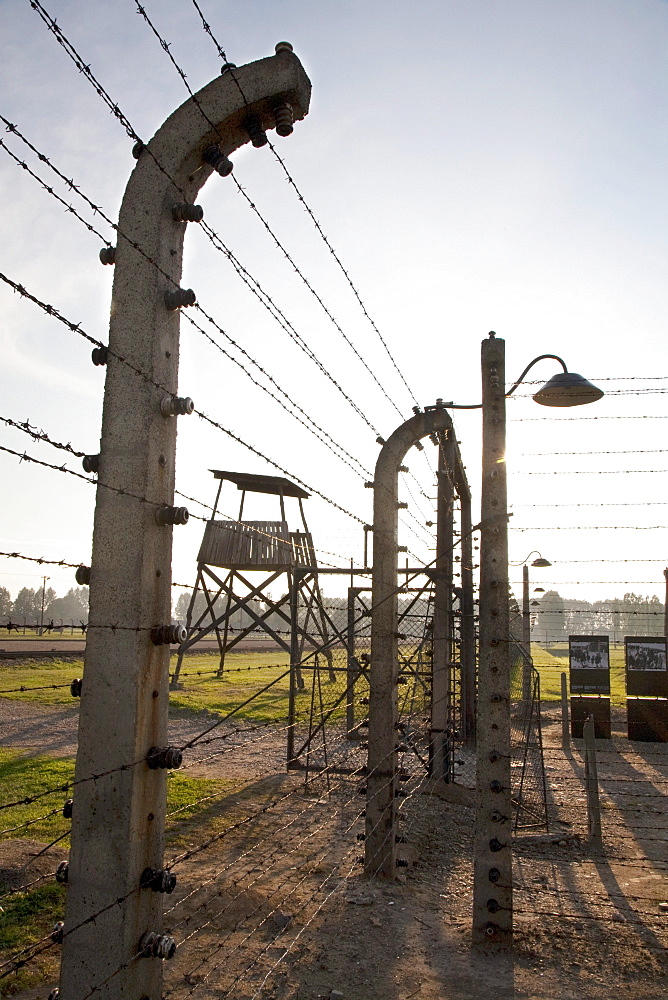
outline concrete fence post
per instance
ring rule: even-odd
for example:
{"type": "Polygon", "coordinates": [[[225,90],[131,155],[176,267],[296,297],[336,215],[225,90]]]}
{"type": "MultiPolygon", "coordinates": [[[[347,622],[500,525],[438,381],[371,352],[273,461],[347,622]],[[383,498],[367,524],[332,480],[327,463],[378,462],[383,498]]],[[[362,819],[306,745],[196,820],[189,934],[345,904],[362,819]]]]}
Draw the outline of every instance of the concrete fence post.
{"type": "Polygon", "coordinates": [[[453,552],[454,452],[454,437],[438,434],[439,450],[437,477],[437,520],[436,547],[437,555],[432,572],[434,583],[431,728],[431,777],[437,780],[449,780],[450,770],[448,728],[451,692],[453,632],[452,623],[453,552]]]}
{"type": "Polygon", "coordinates": [[[594,717],[590,715],[584,724],[583,729],[584,752],[585,758],[585,779],[587,803],[588,833],[589,844],[596,851],[603,851],[600,804],[596,754],[594,717]]]}
{"type": "Polygon", "coordinates": [[[511,949],[513,922],[512,863],[512,816],[510,750],[510,686],[507,507],[505,445],[505,342],[492,334],[482,345],[482,452],[479,669],[476,741],[477,757],[477,797],[474,854],[473,945],[499,951],[511,949]]]}
{"type": "Polygon", "coordinates": [[[532,676],[531,636],[530,613],[530,600],[529,569],[526,563],[522,566],[523,574],[522,601],[522,645],[525,655],[522,659],[522,699],[525,705],[529,703],[531,699],[532,676]]]}
{"type": "Polygon", "coordinates": [[[461,631],[460,663],[461,667],[461,708],[462,738],[471,741],[475,736],[476,686],[476,626],[474,610],[474,584],[473,541],[470,491],[461,458],[457,448],[455,469],[457,493],[460,499],[461,559],[461,631]]]}
{"type": "Polygon", "coordinates": [[[570,744],[569,705],[568,694],[568,682],[566,672],[561,672],[561,713],[562,735],[562,745],[567,748],[570,744]]]}
{"type": "Polygon", "coordinates": [[[356,653],[356,626],[355,609],[356,601],[361,589],[350,585],[348,589],[347,602],[347,622],[346,626],[347,660],[346,723],[346,735],[349,740],[359,739],[359,733],[355,718],[355,708],[356,684],[360,671],[359,663],[356,653]]]}
{"type": "Polygon", "coordinates": [[[192,203],[213,169],[203,158],[206,150],[216,146],[224,156],[250,140],[241,123],[250,111],[259,116],[264,128],[274,127],[274,108],[287,101],[298,120],[308,112],[310,85],[298,59],[286,48],[275,56],[242,67],[213,81],[171,115],[146,147],[136,147],[138,161],[128,183],[119,215],[98,479],[112,489],[97,489],[90,582],[90,609],[81,704],[60,993],[67,1000],[80,1000],[94,992],[98,1000],[122,997],[160,1000],[163,964],[160,957],[141,957],[140,941],[147,932],[162,937],[162,902],[160,893],[140,886],[144,868],[163,868],[166,773],[163,766],[148,766],[148,751],[167,746],[169,644],[154,645],[152,628],[171,625],[171,528],[156,517],[159,508],[173,508],[177,419],[168,405],[178,392],[179,311],[173,297],[180,284],[185,224],[174,206],[192,203]]]}

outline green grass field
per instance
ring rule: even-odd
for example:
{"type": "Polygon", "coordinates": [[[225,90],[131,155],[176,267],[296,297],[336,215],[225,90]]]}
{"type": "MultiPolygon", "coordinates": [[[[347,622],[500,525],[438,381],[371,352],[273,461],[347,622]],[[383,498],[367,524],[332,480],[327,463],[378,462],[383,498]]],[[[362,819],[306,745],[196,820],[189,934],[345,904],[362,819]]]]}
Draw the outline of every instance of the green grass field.
{"type": "MultiPolygon", "coordinates": [[[[74,778],[74,759],[68,758],[31,757],[14,750],[0,749],[0,804],[30,798],[53,787],[62,789],[26,805],[21,804],[0,811],[0,840],[25,837],[34,840],[49,842],[68,830],[70,823],[62,815],[62,807],[65,800],[76,795],[76,790],[65,788],[74,778]]],[[[181,838],[184,827],[198,811],[196,801],[204,797],[222,793],[234,787],[234,783],[215,779],[194,778],[175,772],[169,776],[167,812],[173,815],[167,819],[168,836],[172,841],[181,838]]],[[[69,846],[69,839],[65,838],[59,844],[65,848],[69,846]]]]}
{"type": "MultiPolygon", "coordinates": [[[[277,721],[288,717],[289,676],[280,677],[288,670],[288,658],[281,652],[251,652],[228,653],[224,675],[217,678],[218,654],[208,653],[184,658],[181,675],[184,690],[170,691],[170,706],[173,714],[210,712],[224,716],[265,687],[269,688],[235,714],[235,718],[256,721],[277,721]]],[[[83,661],[54,661],[4,665],[0,670],[0,697],[49,704],[74,705],[69,689],[71,680],[82,675],[83,661]],[[15,690],[22,686],[39,690],[15,690]]],[[[568,672],[568,644],[560,643],[546,647],[533,643],[532,648],[533,661],[541,676],[541,696],[544,701],[558,701],[560,697],[561,672],[568,672]]],[[[611,699],[613,705],[623,705],[625,700],[624,647],[620,644],[610,647],[611,669],[611,699]]],[[[332,704],[345,687],[345,674],[339,673],[335,682],[331,683],[324,668],[321,673],[322,698],[325,705],[332,704]]],[[[297,713],[303,715],[310,707],[312,672],[304,671],[305,689],[297,694],[297,713]]],[[[343,666],[346,659],[336,650],[335,665],[343,666]]],[[[345,710],[343,704],[334,712],[334,718],[340,718],[345,710]]],[[[172,657],[170,671],[175,670],[176,658],[172,657]]]]}
{"type": "MultiPolygon", "coordinates": [[[[168,777],[166,836],[169,851],[178,850],[191,840],[194,827],[198,838],[203,838],[231,823],[234,817],[227,809],[224,817],[219,817],[221,801],[236,790],[236,783],[217,779],[191,778],[184,774],[174,773],[168,777]]],[[[0,908],[0,962],[49,933],[55,922],[63,918],[65,893],[64,887],[52,880],[48,880],[33,889],[6,897],[0,908]]],[[[18,751],[0,750],[0,804],[29,798],[49,789],[67,785],[74,776],[74,760],[24,756],[18,751]]],[[[76,789],[57,791],[28,805],[19,805],[0,811],[0,841],[23,838],[49,843],[68,830],[70,822],[62,816],[62,807],[66,798],[76,794],[76,789]]],[[[58,951],[49,951],[35,963],[6,978],[0,987],[0,996],[11,995],[56,974],[58,951]]],[[[57,845],[65,849],[70,845],[68,836],[57,845]]],[[[0,895],[7,888],[0,883],[0,895]]],[[[29,870],[24,880],[30,881],[29,870]]]]}
{"type": "MultiPolygon", "coordinates": [[[[219,660],[217,654],[202,654],[184,659],[181,675],[183,689],[170,691],[170,708],[173,714],[209,712],[218,715],[226,715],[252,697],[250,704],[236,712],[234,717],[242,720],[267,721],[286,719],[288,712],[289,680],[287,659],[280,652],[245,652],[227,655],[225,674],[221,677],[216,676],[219,660]]],[[[0,697],[43,704],[73,706],[76,702],[70,694],[69,685],[74,678],[83,676],[83,661],[56,661],[10,664],[0,669],[0,697]]],[[[323,703],[331,706],[342,693],[346,683],[346,673],[337,673],[335,682],[330,681],[327,670],[322,669],[320,679],[323,703]]],[[[311,703],[312,671],[304,670],[305,689],[296,694],[296,707],[298,717],[308,711],[311,703]]],[[[346,706],[343,702],[335,712],[336,719],[344,714],[346,706]]],[[[339,667],[346,661],[340,656],[335,659],[339,667]]],[[[177,659],[173,657],[169,670],[174,671],[177,659]]],[[[316,705],[319,694],[316,686],[316,705]]]]}
{"type": "Polygon", "coordinates": [[[27,628],[24,634],[21,624],[17,632],[14,628],[10,631],[0,625],[0,649],[5,648],[9,650],[17,641],[24,642],[36,641],[48,645],[52,639],[56,648],[61,641],[79,641],[85,645],[85,637],[77,621],[72,632],[69,624],[60,629],[49,632],[45,631],[40,637],[38,630],[34,628],[27,628]]]}
{"type": "MultiPolygon", "coordinates": [[[[288,659],[281,651],[269,652],[243,652],[228,654],[224,675],[217,678],[218,654],[205,654],[184,658],[181,676],[183,689],[170,692],[170,714],[225,716],[250,698],[250,703],[234,714],[235,720],[261,722],[287,719],[289,690],[288,659]]],[[[74,778],[74,760],[45,757],[30,757],[16,750],[0,750],[0,803],[30,798],[52,787],[59,790],[30,804],[0,810],[0,840],[25,838],[47,844],[68,830],[69,822],[62,815],[63,802],[77,791],[64,788],[74,778]]],[[[245,791],[236,782],[188,777],[186,773],[173,773],[168,780],[167,829],[168,850],[178,850],[195,836],[199,840],[221,830],[245,812],[245,791]]],[[[47,881],[26,892],[6,897],[0,920],[0,962],[49,932],[55,922],[63,917],[64,887],[47,881]]],[[[54,661],[8,664],[0,668],[0,698],[76,708],[78,701],[70,695],[70,681],[83,675],[83,661],[54,661]]],[[[10,995],[56,976],[57,950],[48,952],[0,984],[0,996],[10,995]]],[[[324,706],[332,705],[345,690],[346,672],[339,672],[332,683],[324,665],[319,678],[324,706]]],[[[306,718],[311,707],[313,671],[304,670],[305,688],[296,695],[297,718],[306,718]]],[[[335,665],[344,666],[346,661],[342,651],[335,652],[335,665]]],[[[338,719],[346,713],[344,699],[333,715],[338,719]]],[[[67,836],[57,846],[67,849],[70,842],[67,836]]],[[[320,694],[316,684],[315,696],[316,712],[320,694]]],[[[172,657],[169,671],[174,672],[176,657],[172,657]]]]}

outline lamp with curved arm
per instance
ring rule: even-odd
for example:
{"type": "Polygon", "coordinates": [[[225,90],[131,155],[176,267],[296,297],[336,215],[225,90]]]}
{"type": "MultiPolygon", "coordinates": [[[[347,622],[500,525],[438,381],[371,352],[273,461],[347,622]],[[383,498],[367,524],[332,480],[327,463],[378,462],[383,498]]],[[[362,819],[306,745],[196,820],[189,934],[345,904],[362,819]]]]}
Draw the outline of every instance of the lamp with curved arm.
{"type": "MultiPolygon", "coordinates": [[[[532,397],[538,404],[554,407],[567,407],[586,404],[596,401],[604,396],[604,392],[580,375],[569,371],[565,363],[561,357],[550,354],[544,354],[535,358],[526,366],[519,378],[505,395],[509,397],[519,386],[530,369],[538,362],[545,359],[552,359],[557,361],[562,365],[563,371],[555,375],[538,390],[532,397]]],[[[447,403],[446,407],[456,409],[470,409],[481,408],[483,404],[471,404],[467,405],[447,403]]],[[[490,337],[495,335],[490,332],[490,337]]]]}

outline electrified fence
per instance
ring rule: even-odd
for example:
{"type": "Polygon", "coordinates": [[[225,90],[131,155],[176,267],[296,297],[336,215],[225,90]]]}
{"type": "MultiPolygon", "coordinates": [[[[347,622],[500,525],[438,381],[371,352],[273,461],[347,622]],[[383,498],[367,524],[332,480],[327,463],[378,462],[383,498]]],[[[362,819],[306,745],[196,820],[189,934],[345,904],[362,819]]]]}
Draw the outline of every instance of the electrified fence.
{"type": "MultiPolygon", "coordinates": [[[[290,45],[280,42],[273,57],[240,68],[231,64],[196,1],[193,6],[224,64],[222,75],[196,94],[147,7],[136,10],[189,91],[186,103],[146,142],[42,3],[30,4],[56,42],[131,139],[136,163],[117,222],[7,117],[1,150],[101,246],[100,261],[115,268],[114,314],[107,344],[13,275],[0,274],[5,288],[91,348],[93,364],[107,369],[100,454],[89,454],[23,419],[0,417],[12,443],[30,438],[30,449],[0,445],[10,460],[93,485],[97,496],[93,559],[47,559],[40,554],[0,553],[2,557],[75,570],[77,583],[91,585],[91,616],[68,627],[85,635],[85,668],[74,678],[72,665],[2,664],[8,680],[0,684],[5,776],[18,790],[0,795],[1,835],[16,853],[0,894],[5,914],[27,901],[44,912],[38,933],[1,957],[0,976],[13,990],[61,978],[63,1000],[130,994],[144,997],[253,996],[284,987],[291,958],[298,959],[335,897],[403,876],[418,879],[430,852],[423,836],[439,803],[457,802],[446,818],[479,799],[479,829],[457,860],[464,870],[475,859],[476,915],[485,945],[500,926],[511,935],[513,917],[575,927],[579,919],[612,926],[618,914],[658,952],[666,938],[653,910],[664,842],[666,760],[660,751],[629,750],[618,739],[600,752],[606,891],[589,893],[574,868],[603,866],[584,836],[582,748],[543,739],[540,674],[521,642],[499,563],[507,563],[505,497],[489,503],[475,524],[468,482],[449,408],[441,399],[422,411],[376,323],[269,135],[288,136],[308,112],[311,85],[290,45]],[[227,178],[384,401],[404,419],[395,396],[286,247],[233,169],[232,153],[245,143],[268,149],[333,260],[413,404],[413,414],[385,441],[372,405],[336,378],[275,300],[209,224],[195,198],[205,180],[227,178]],[[381,447],[373,472],[306,406],[180,282],[185,231],[201,232],[304,359],[381,447]],[[179,394],[177,357],[181,314],[220,360],[302,428],[334,464],[374,491],[373,524],[316,473],[295,470],[273,454],[271,438],[249,442],[216,410],[179,394]],[[219,491],[212,505],[176,488],[176,423],[192,415],[280,475],[213,471],[220,487],[231,483],[243,493],[238,511],[219,491]],[[321,548],[306,523],[303,503],[309,496],[364,532],[364,560],[348,563],[348,553],[321,548]],[[192,519],[202,523],[203,539],[188,582],[171,583],[171,534],[192,519]],[[272,495],[279,506],[261,521],[244,515],[245,493],[272,495]],[[651,880],[651,890],[629,894],[619,880],[626,869],[651,880]],[[474,583],[478,535],[487,560],[477,604],[474,583]],[[188,594],[186,614],[172,616],[174,587],[188,594]],[[426,464],[418,476],[403,463],[408,452],[426,464]],[[338,577],[347,596],[332,598],[327,586],[338,577]],[[433,559],[411,551],[435,542],[433,559]]],[[[42,629],[50,640],[64,623],[6,618],[7,638],[42,629]]],[[[485,392],[503,398],[505,383],[494,364],[485,369],[485,392]]],[[[466,871],[465,919],[470,927],[473,887],[466,871]]],[[[506,457],[494,455],[490,481],[506,457]]],[[[461,916],[452,898],[443,910],[461,916]]]]}

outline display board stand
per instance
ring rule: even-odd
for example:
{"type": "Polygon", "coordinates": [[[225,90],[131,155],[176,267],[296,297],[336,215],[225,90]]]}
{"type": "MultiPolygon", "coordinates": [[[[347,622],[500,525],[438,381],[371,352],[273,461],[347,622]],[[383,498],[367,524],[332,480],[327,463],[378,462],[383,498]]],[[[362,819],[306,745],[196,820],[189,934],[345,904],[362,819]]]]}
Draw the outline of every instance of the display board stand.
{"type": "Polygon", "coordinates": [[[571,737],[576,738],[583,738],[583,727],[588,718],[592,715],[594,724],[594,735],[596,739],[609,739],[611,735],[609,640],[608,635],[569,635],[569,669],[571,700],[571,737]]]}

